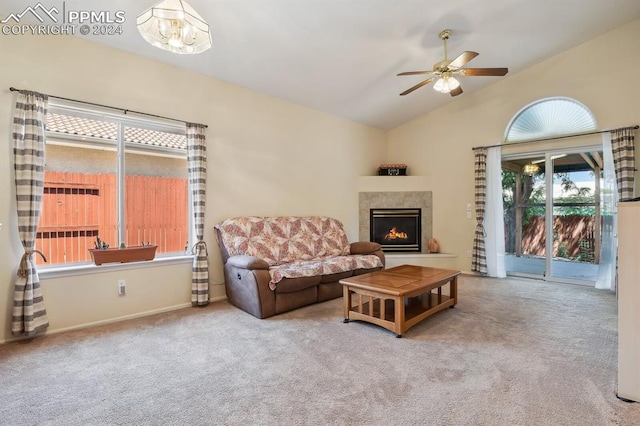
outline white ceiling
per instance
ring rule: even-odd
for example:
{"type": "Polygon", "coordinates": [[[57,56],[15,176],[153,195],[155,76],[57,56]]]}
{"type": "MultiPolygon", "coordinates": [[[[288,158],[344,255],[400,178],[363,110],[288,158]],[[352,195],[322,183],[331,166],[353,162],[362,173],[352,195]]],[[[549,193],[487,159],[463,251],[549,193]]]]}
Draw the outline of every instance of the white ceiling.
{"type": "MultiPolygon", "coordinates": [[[[640,17],[640,0],[281,0],[191,0],[187,1],[210,23],[214,47],[202,54],[190,56],[167,53],[146,43],[135,29],[136,16],[160,0],[66,0],[65,10],[123,10],[127,13],[122,36],[92,36],[95,41],[201,73],[249,89],[382,129],[393,128],[444,104],[456,100],[545,59],[640,17]],[[505,77],[460,77],[465,92],[457,98],[435,92],[429,85],[401,98],[399,93],[421,81],[421,76],[396,76],[399,72],[431,69],[434,63],[443,59],[443,45],[437,34],[444,29],[452,29],[449,47],[449,59],[468,49],[481,54],[467,65],[473,67],[509,67],[509,74],[505,77]]],[[[18,12],[38,1],[3,0],[1,15],[18,12]]],[[[43,5],[61,7],[63,2],[58,0],[42,0],[43,5]]]]}

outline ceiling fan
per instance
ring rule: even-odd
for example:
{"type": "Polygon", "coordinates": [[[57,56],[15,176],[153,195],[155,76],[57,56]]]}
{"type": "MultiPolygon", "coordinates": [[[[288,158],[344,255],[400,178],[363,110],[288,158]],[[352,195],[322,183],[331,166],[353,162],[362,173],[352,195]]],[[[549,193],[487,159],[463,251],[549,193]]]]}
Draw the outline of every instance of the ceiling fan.
{"type": "Polygon", "coordinates": [[[431,71],[418,71],[402,72],[397,76],[432,74],[433,76],[423,81],[401,93],[400,96],[404,96],[425,85],[435,80],[434,90],[444,93],[448,93],[452,96],[460,95],[463,91],[459,83],[453,75],[470,76],[503,76],[507,74],[509,68],[461,68],[467,63],[478,55],[478,52],[466,51],[450,61],[447,57],[447,42],[451,34],[451,30],[444,30],[439,33],[439,38],[444,42],[444,60],[436,63],[431,71]]]}

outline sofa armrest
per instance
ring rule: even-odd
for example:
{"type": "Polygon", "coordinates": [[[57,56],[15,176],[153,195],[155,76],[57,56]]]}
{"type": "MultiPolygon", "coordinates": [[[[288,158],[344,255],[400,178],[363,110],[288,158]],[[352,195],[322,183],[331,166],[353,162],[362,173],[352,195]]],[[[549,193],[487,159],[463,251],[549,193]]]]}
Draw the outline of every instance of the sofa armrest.
{"type": "Polygon", "coordinates": [[[386,266],[386,260],[385,255],[380,244],[375,242],[359,241],[361,242],[357,242],[351,243],[350,250],[351,255],[376,255],[381,261],[383,268],[386,266]]]}
{"type": "Polygon", "coordinates": [[[232,266],[239,268],[250,270],[264,269],[269,270],[269,264],[264,260],[257,257],[244,255],[236,255],[228,258],[227,263],[232,266]]]}
{"type": "Polygon", "coordinates": [[[351,243],[350,250],[350,254],[373,254],[381,249],[381,245],[379,243],[373,242],[359,241],[361,242],[357,242],[351,243]]]}

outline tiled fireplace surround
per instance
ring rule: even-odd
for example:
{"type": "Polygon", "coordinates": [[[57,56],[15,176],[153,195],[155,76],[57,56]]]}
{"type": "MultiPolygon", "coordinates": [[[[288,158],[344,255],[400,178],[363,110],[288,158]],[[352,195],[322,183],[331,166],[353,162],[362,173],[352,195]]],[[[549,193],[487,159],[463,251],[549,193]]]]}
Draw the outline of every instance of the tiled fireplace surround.
{"type": "Polygon", "coordinates": [[[375,208],[421,208],[421,225],[422,229],[421,244],[421,253],[428,253],[428,242],[432,235],[432,191],[389,191],[387,192],[359,192],[359,241],[368,241],[370,230],[370,209],[375,208]]]}

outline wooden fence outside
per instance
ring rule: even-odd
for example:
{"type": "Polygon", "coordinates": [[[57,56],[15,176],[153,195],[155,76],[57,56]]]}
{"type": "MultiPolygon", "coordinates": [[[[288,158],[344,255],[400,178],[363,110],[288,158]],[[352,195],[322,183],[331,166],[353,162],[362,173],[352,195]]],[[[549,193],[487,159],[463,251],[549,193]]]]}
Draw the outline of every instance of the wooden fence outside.
{"type": "MultiPolygon", "coordinates": [[[[115,248],[118,243],[116,174],[94,174],[46,171],[42,215],[39,223],[35,247],[46,256],[49,264],[70,263],[92,261],[88,249],[93,248],[97,236],[115,248]]],[[[126,202],[125,215],[126,222],[125,243],[132,246],[150,242],[158,246],[157,253],[167,253],[184,252],[188,239],[187,179],[183,178],[127,175],[125,179],[126,202]]]]}
{"type": "MultiPolygon", "coordinates": [[[[553,223],[555,237],[553,245],[553,257],[578,258],[587,263],[599,263],[599,254],[594,250],[597,246],[595,239],[595,219],[591,216],[583,216],[570,215],[566,216],[554,216],[553,223]]],[[[523,229],[522,236],[522,249],[524,255],[546,256],[545,216],[534,216],[523,229]]]]}

